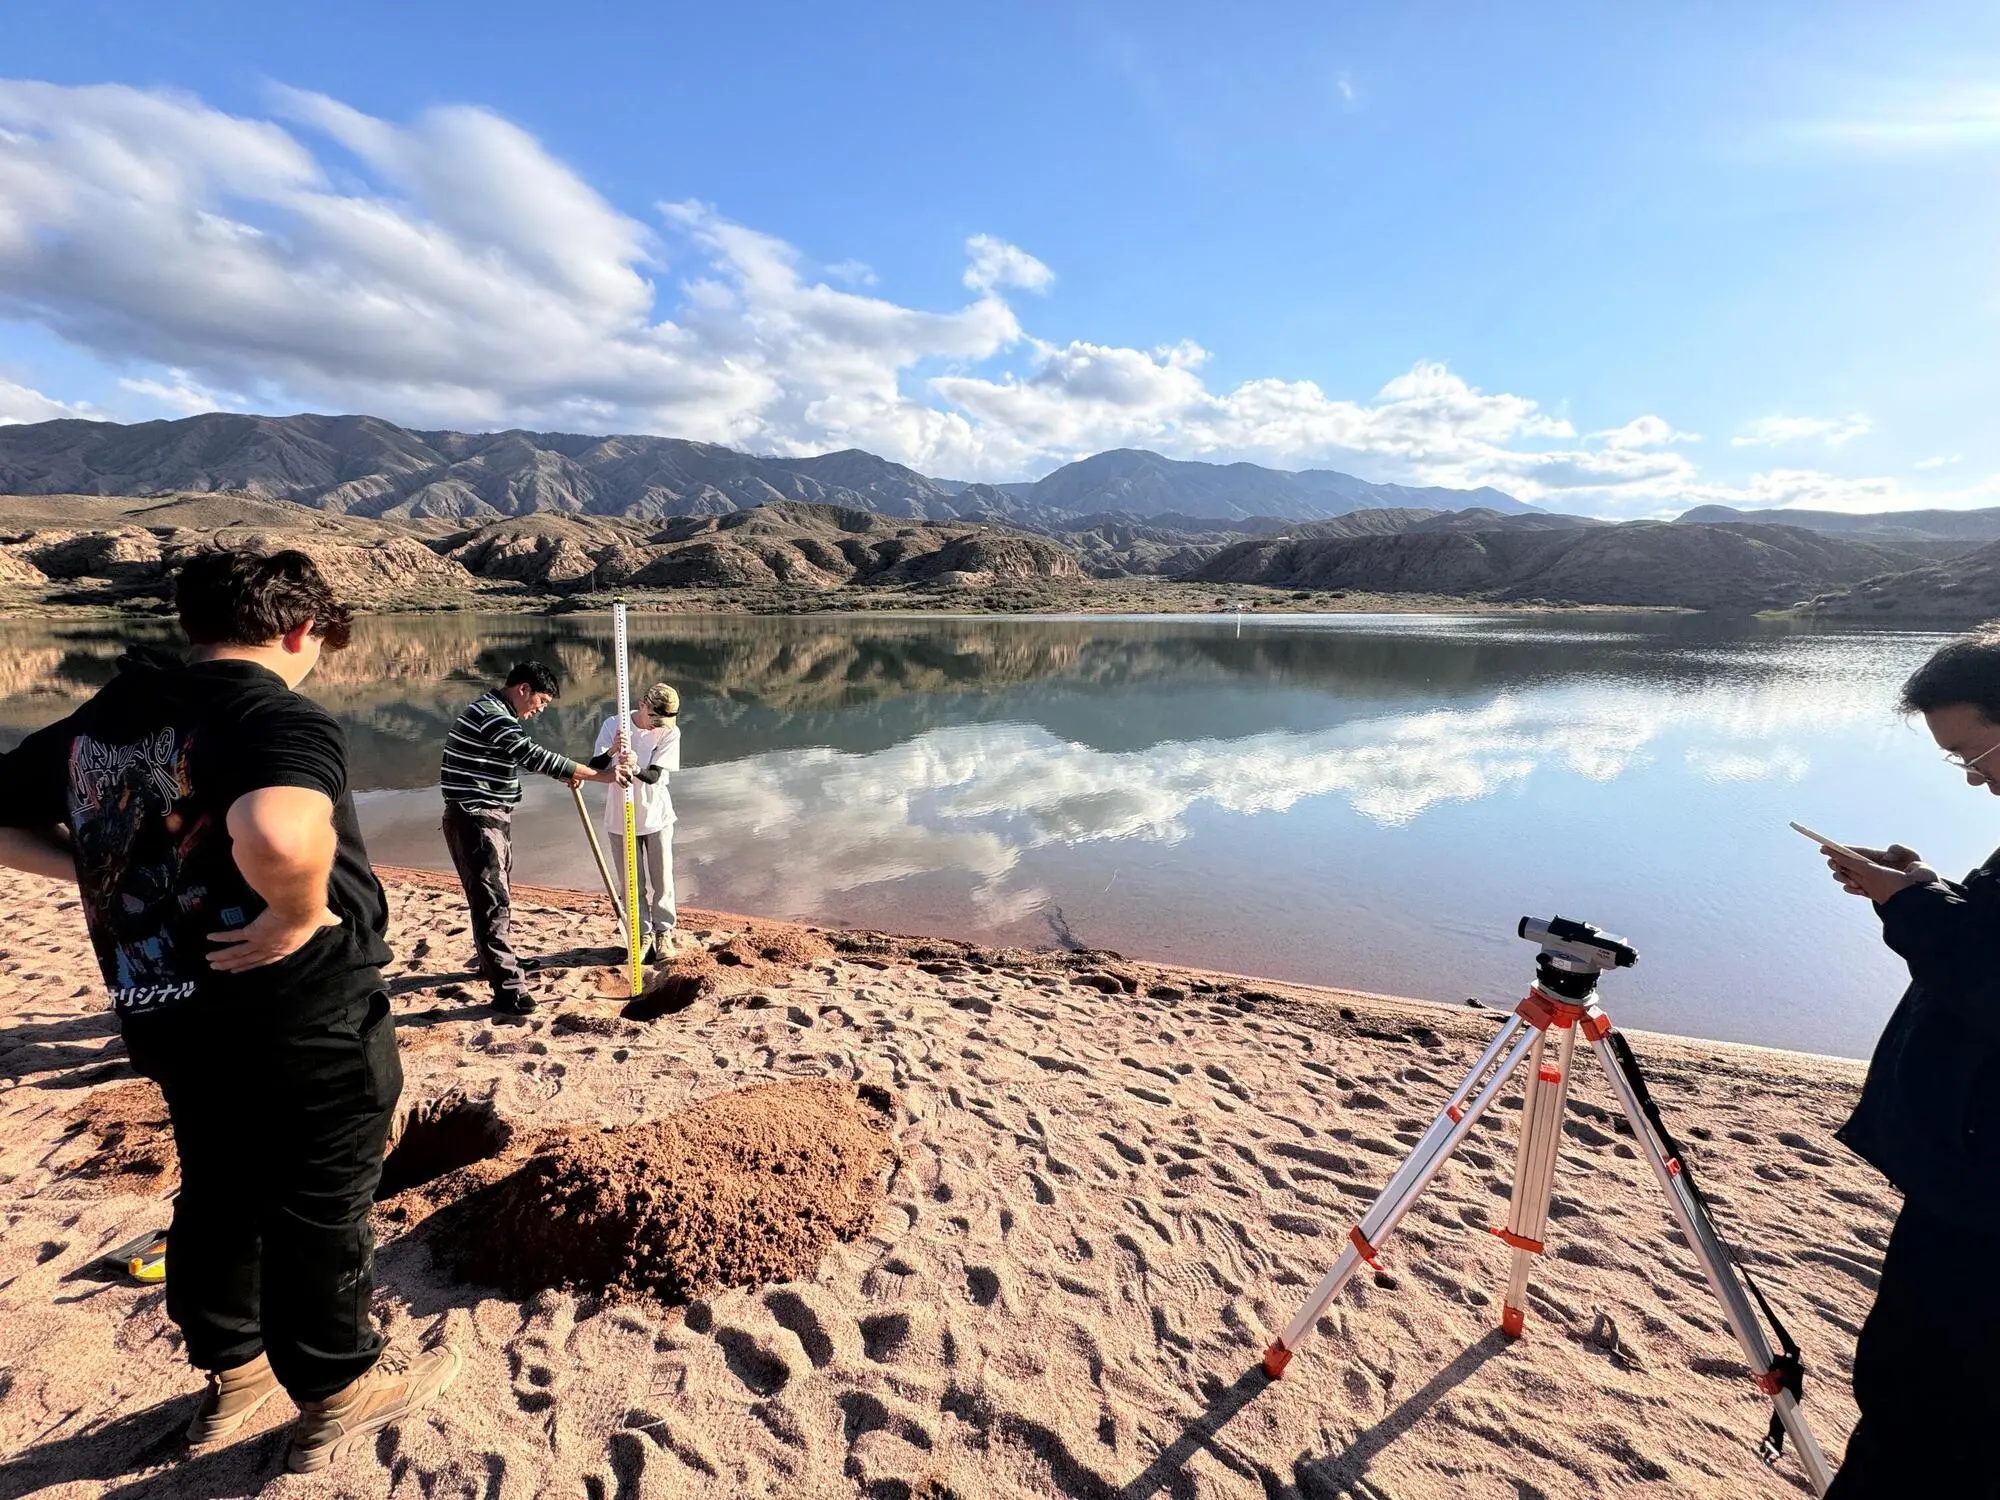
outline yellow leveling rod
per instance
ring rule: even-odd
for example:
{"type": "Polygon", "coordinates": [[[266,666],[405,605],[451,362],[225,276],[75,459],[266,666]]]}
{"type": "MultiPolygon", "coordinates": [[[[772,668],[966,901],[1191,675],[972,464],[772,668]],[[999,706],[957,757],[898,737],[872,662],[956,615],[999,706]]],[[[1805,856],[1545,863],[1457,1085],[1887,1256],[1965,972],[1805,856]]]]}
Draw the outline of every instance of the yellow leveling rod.
{"type": "MultiPolygon", "coordinates": [[[[639,901],[638,853],[635,831],[635,784],[630,780],[620,790],[623,806],[625,882],[626,890],[625,911],[631,995],[641,994],[643,979],[641,956],[641,915],[639,901]]],[[[631,706],[626,604],[622,597],[614,602],[614,637],[617,684],[618,739],[616,752],[621,765],[631,752],[631,706]]]]}

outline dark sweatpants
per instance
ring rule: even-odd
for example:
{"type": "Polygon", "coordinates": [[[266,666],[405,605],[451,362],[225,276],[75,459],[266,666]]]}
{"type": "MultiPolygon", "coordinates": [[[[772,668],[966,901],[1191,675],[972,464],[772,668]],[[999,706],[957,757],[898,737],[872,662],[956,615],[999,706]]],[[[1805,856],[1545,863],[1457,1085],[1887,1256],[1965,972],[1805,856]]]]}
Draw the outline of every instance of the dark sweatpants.
{"type": "Polygon", "coordinates": [[[512,854],[511,849],[511,816],[507,811],[486,809],[469,811],[447,801],[441,829],[466,896],[482,975],[492,990],[496,1003],[517,1005],[530,997],[524,970],[510,943],[512,854]]]}
{"type": "Polygon", "coordinates": [[[168,1242],[167,1313],[182,1330],[191,1364],[210,1371],[234,1368],[265,1352],[278,1379],[295,1401],[325,1399],[367,1371],[382,1347],[370,1318],[374,1242],[368,1219],[402,1078],[389,1002],[379,974],[364,970],[337,993],[273,993],[236,1005],[193,1002],[168,1014],[129,1018],[123,1029],[135,1067],[160,1083],[170,1112],[181,1175],[168,1242]]]}
{"type": "Polygon", "coordinates": [[[1962,1231],[1906,1202],[1892,1233],[1876,1298],[1858,1339],[1852,1387],[1861,1412],[1829,1500],[1928,1497],[1977,1500],[2000,1496],[2000,1468],[1995,1467],[1991,1445],[2000,1427],[2000,1238],[1962,1231]]]}

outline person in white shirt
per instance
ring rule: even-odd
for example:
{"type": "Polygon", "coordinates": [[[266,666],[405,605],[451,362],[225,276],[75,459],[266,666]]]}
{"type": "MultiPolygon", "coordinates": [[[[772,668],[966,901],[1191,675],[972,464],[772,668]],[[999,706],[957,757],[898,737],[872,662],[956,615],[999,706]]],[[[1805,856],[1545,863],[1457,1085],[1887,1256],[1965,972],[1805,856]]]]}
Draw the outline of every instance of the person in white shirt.
{"type": "MultiPolygon", "coordinates": [[[[650,686],[633,710],[630,749],[633,767],[634,831],[638,846],[641,897],[639,907],[646,962],[659,962],[677,924],[671,848],[675,817],[669,789],[669,774],[680,769],[679,697],[675,688],[663,683],[650,686]]],[[[615,855],[614,869],[625,869],[623,793],[616,790],[606,799],[605,824],[615,855]]],[[[618,722],[615,714],[605,720],[596,739],[592,766],[609,765],[616,752],[618,722]]]]}

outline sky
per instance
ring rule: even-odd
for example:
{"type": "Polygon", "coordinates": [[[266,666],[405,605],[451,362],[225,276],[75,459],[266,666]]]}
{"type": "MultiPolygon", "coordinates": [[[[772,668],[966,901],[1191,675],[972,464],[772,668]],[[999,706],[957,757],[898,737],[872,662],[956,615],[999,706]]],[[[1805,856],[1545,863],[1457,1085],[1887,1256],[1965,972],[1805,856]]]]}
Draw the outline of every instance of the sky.
{"type": "Polygon", "coordinates": [[[860,447],[949,479],[1022,480],[1107,447],[1349,472],[1375,481],[1495,487],[1548,508],[1624,517],[1675,513],[1697,503],[1873,510],[2000,503],[2000,10],[1986,1],[1631,5],[1053,0],[1000,6],[610,3],[272,4],[0,0],[0,423],[74,416],[141,422],[211,410],[366,412],[418,427],[654,432],[786,455],[860,447]]]}

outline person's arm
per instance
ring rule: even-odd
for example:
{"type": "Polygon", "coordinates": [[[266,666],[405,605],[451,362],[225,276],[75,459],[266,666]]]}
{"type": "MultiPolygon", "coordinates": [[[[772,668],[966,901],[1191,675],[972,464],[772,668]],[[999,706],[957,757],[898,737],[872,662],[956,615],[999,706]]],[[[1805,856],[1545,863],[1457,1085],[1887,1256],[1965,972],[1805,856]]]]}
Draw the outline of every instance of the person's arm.
{"type": "MultiPolygon", "coordinates": [[[[634,772],[632,779],[648,784],[656,783],[660,778],[662,769],[658,766],[654,765],[634,772]]],[[[613,764],[614,752],[604,751],[593,756],[586,764],[593,770],[604,770],[613,764]]]]}
{"type": "Polygon", "coordinates": [[[1892,894],[1879,905],[1884,943],[1904,958],[1914,981],[1970,1028],[1991,1038],[2000,1038],[2000,879],[1975,874],[1961,887],[1942,882],[1914,884],[1892,894]]]}
{"type": "Polygon", "coordinates": [[[267,903],[264,910],[243,928],[208,934],[219,947],[210,957],[211,966],[221,972],[238,972],[274,963],[295,953],[322,928],[340,925],[340,918],[326,906],[337,843],[331,799],[323,791],[299,786],[270,786],[247,793],[233,801],[226,816],[234,860],[246,883],[267,903]]]}
{"type": "Polygon", "coordinates": [[[549,749],[534,741],[516,720],[496,713],[491,720],[486,737],[494,749],[524,771],[548,776],[574,785],[580,781],[618,782],[616,769],[599,770],[549,749]]]}
{"type": "Polygon", "coordinates": [[[73,850],[64,828],[38,829],[0,827],[0,866],[71,883],[78,879],[73,850]]]}
{"type": "Polygon", "coordinates": [[[34,733],[13,751],[0,756],[0,866],[73,883],[78,879],[68,831],[61,826],[66,816],[67,758],[74,731],[67,718],[34,733]]]}

